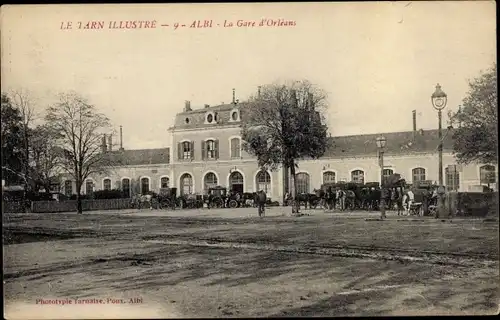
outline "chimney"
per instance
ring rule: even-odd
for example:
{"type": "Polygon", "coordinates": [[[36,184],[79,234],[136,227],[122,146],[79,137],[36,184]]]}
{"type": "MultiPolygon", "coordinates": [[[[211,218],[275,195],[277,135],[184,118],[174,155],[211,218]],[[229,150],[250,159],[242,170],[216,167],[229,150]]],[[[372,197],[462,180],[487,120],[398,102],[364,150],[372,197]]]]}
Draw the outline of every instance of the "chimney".
{"type": "Polygon", "coordinates": [[[101,148],[101,149],[104,154],[107,150],[106,139],[106,134],[103,134],[101,148]]]}
{"type": "Polygon", "coordinates": [[[123,138],[122,127],[120,124],[120,151],[121,151],[125,150],[123,148],[123,138]]]}
{"type": "Polygon", "coordinates": [[[112,135],[111,133],[108,137],[108,151],[112,151],[112,135]]]}
{"type": "Polygon", "coordinates": [[[416,110],[414,110],[412,111],[413,127],[413,137],[415,140],[416,131],[417,133],[416,117],[416,110]]]}
{"type": "Polygon", "coordinates": [[[232,92],[232,103],[235,104],[236,103],[235,96],[235,90],[233,87],[232,92]]]}
{"type": "Polygon", "coordinates": [[[190,104],[190,101],[186,100],[185,103],[184,112],[187,112],[192,111],[190,104]]]}
{"type": "Polygon", "coordinates": [[[262,96],[261,95],[261,86],[258,86],[258,97],[262,96]]]}

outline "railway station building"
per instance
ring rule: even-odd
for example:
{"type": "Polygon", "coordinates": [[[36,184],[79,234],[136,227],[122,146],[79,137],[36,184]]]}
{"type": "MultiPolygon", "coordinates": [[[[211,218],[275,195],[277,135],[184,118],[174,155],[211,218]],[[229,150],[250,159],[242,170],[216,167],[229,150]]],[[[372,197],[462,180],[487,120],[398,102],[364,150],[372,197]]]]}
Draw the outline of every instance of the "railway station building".
{"type": "MultiPolygon", "coordinates": [[[[115,151],[111,150],[111,141],[103,140],[103,152],[108,152],[121,161],[120,165],[109,169],[109,174],[90,177],[82,187],[83,194],[97,190],[119,188],[131,195],[148,191],[158,192],[161,187],[176,187],[178,194],[204,194],[211,186],[222,186],[242,192],[254,192],[263,189],[273,201],[282,201],[289,184],[288,174],[281,169],[264,172],[258,167],[256,159],[242,149],[241,130],[240,125],[245,119],[245,108],[248,103],[235,101],[233,96],[233,103],[214,106],[206,105],[194,109],[187,100],[182,111],[176,114],[174,125],[168,129],[171,145],[167,148],[136,150],[126,150],[122,147],[115,151]]],[[[320,159],[299,161],[296,175],[298,192],[312,192],[324,183],[345,181],[364,182],[380,181],[380,170],[376,142],[376,138],[383,134],[387,141],[384,156],[384,175],[398,173],[409,183],[424,180],[438,181],[438,130],[423,130],[417,128],[415,111],[413,111],[413,130],[398,132],[332,137],[333,144],[320,159]]],[[[452,150],[453,129],[443,129],[443,180],[448,190],[467,191],[476,191],[487,185],[496,190],[497,164],[476,164],[458,166],[452,150]]],[[[75,189],[75,183],[69,179],[62,184],[64,194],[73,194],[75,189]]]]}

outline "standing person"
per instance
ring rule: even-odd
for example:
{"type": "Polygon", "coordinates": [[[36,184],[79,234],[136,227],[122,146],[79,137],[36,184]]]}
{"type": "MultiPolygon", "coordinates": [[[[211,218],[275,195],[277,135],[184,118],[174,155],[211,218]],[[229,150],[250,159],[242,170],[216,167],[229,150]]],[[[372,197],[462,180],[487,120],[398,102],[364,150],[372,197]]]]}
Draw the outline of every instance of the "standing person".
{"type": "Polygon", "coordinates": [[[339,201],[340,211],[344,211],[345,209],[345,192],[341,189],[340,188],[337,192],[337,198],[339,201]]]}
{"type": "Polygon", "coordinates": [[[335,190],[331,187],[330,186],[329,192],[331,199],[331,205],[330,209],[334,211],[336,207],[337,199],[337,195],[336,190],[335,190]]]}
{"type": "Polygon", "coordinates": [[[265,205],[267,198],[266,193],[262,190],[260,190],[257,195],[258,203],[258,211],[259,217],[261,217],[265,216],[265,205]]]}

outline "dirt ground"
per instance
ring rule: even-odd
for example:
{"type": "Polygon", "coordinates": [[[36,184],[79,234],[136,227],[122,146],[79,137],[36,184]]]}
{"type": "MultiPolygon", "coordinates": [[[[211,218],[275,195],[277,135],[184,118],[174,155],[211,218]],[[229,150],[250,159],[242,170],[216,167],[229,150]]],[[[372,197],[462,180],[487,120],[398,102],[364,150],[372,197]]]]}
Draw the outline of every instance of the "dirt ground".
{"type": "Polygon", "coordinates": [[[497,314],[499,307],[498,223],[479,220],[442,220],[391,216],[385,221],[371,221],[378,213],[331,214],[316,210],[310,216],[296,217],[284,216],[281,208],[272,208],[263,219],[256,217],[255,210],[189,210],[173,212],[148,211],[95,212],[82,214],[8,214],[3,216],[4,264],[4,318],[112,318],[342,316],[440,315],[497,314]],[[66,300],[66,305],[43,303],[39,299],[46,301],[53,299],[66,300]]]}

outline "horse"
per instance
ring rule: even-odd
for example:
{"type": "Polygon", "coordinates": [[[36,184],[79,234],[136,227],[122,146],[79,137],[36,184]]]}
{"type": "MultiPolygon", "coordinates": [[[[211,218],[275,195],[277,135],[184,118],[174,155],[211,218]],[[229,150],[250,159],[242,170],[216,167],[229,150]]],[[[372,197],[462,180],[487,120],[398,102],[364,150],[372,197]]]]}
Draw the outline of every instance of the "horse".
{"type": "Polygon", "coordinates": [[[357,203],[358,198],[353,190],[346,190],[345,193],[345,208],[349,208],[351,211],[355,209],[357,205],[356,201],[357,203]]]}
{"type": "Polygon", "coordinates": [[[153,208],[152,204],[153,196],[152,194],[142,194],[144,195],[137,194],[139,195],[134,195],[131,200],[131,206],[134,208],[141,209],[143,208],[145,203],[149,203],[149,207],[151,211],[153,208]]]}
{"type": "Polygon", "coordinates": [[[414,193],[410,190],[406,192],[405,192],[402,198],[402,205],[404,209],[404,215],[410,215],[413,203],[415,202],[414,195],[414,193]]]}
{"type": "Polygon", "coordinates": [[[325,210],[332,210],[335,208],[336,202],[336,193],[333,189],[332,187],[328,187],[323,197],[324,201],[323,200],[325,210]]]}

